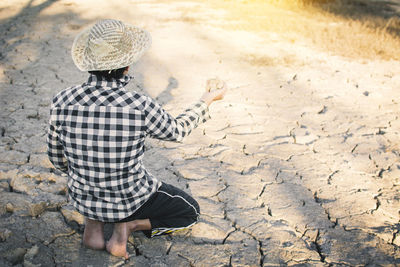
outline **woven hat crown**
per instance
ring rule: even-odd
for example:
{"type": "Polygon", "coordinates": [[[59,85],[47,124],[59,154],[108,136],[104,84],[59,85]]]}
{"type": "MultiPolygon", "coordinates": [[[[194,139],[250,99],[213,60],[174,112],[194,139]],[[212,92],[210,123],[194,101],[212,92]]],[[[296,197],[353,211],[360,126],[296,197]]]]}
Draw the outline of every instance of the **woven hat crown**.
{"type": "Polygon", "coordinates": [[[128,66],[137,61],[140,57],[149,47],[151,43],[150,35],[144,30],[134,26],[126,24],[120,21],[108,19],[109,20],[102,20],[98,22],[90,28],[84,31],[76,37],[71,51],[74,62],[79,69],[88,71],[91,70],[107,70],[116,69],[128,66]]]}
{"type": "Polygon", "coordinates": [[[113,55],[118,56],[118,51],[128,53],[130,48],[132,44],[131,36],[129,36],[125,29],[125,27],[120,21],[110,20],[105,20],[96,24],[91,28],[89,36],[88,45],[88,50],[95,56],[99,58],[104,57],[109,57],[113,55]]]}

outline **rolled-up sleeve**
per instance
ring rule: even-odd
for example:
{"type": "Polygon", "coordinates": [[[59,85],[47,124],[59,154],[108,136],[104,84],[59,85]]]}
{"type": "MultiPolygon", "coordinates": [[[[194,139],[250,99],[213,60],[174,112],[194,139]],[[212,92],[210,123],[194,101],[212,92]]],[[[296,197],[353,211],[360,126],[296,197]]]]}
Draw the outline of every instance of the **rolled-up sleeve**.
{"type": "Polygon", "coordinates": [[[67,160],[64,155],[64,150],[62,145],[59,139],[59,132],[58,132],[55,120],[51,117],[49,123],[49,125],[47,137],[47,152],[49,159],[52,163],[54,167],[65,173],[67,173],[68,169],[68,165],[67,160]]]}
{"type": "Polygon", "coordinates": [[[175,118],[167,112],[155,101],[148,96],[144,109],[145,115],[145,121],[147,132],[150,136],[159,139],[164,140],[181,142],[187,136],[201,123],[206,122],[210,118],[207,104],[202,101],[196,103],[187,109],[181,114],[175,118]]]}

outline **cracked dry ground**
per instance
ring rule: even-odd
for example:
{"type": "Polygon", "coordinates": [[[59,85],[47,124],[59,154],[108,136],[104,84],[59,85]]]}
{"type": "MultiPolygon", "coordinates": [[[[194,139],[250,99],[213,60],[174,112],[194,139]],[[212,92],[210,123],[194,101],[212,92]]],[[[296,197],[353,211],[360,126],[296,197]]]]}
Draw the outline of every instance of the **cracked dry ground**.
{"type": "MultiPolygon", "coordinates": [[[[220,27],[225,23],[224,14],[201,3],[148,1],[140,3],[96,3],[99,9],[90,11],[91,0],[82,4],[72,1],[17,2],[7,7],[7,0],[1,10],[1,69],[0,217],[0,265],[49,266],[273,266],[284,265],[319,266],[392,266],[400,264],[399,180],[400,174],[399,151],[400,139],[398,118],[400,93],[397,89],[400,79],[393,74],[400,70],[396,63],[372,61],[361,63],[326,55],[301,44],[289,44],[275,34],[257,34],[220,27]],[[154,175],[189,192],[199,201],[202,211],[201,221],[189,231],[150,240],[137,232],[130,237],[128,249],[132,256],[127,263],[104,252],[81,248],[83,220],[66,202],[66,178],[53,169],[46,157],[45,135],[51,98],[59,90],[83,81],[87,75],[76,70],[68,53],[72,40],[83,26],[107,15],[106,10],[119,19],[146,27],[153,34],[153,47],[134,68],[135,79],[127,89],[143,91],[158,99],[174,115],[200,95],[205,78],[216,75],[227,80],[231,88],[225,100],[211,106],[212,120],[201,126],[182,144],[148,140],[145,163],[154,175]],[[276,64],[264,66],[254,63],[265,58],[274,59],[276,64]],[[295,58],[291,64],[280,64],[280,58],[295,58]],[[195,10],[188,18],[187,9],[195,10]]],[[[107,225],[106,232],[110,235],[111,225],[107,225]]]]}

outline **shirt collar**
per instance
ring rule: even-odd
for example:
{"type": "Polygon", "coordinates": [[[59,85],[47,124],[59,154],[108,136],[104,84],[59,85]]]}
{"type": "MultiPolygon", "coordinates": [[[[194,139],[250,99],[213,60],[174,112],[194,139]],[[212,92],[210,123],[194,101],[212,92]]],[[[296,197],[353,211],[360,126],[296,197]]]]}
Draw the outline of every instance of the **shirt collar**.
{"type": "Polygon", "coordinates": [[[109,89],[120,89],[126,86],[133,77],[129,75],[125,75],[125,76],[119,79],[113,79],[109,81],[107,80],[103,77],[94,75],[95,74],[90,74],[87,83],[88,86],[99,87],[101,87],[106,90],[109,89]]]}

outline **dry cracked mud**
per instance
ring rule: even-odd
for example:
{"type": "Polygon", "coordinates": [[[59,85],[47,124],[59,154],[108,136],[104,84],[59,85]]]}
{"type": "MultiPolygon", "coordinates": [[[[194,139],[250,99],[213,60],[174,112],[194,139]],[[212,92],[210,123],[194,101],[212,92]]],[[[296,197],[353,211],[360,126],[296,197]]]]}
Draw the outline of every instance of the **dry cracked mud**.
{"type": "MultiPolygon", "coordinates": [[[[224,11],[210,8],[207,3],[187,1],[42,1],[4,0],[0,5],[0,108],[0,266],[286,266],[400,266],[400,162],[399,102],[400,66],[397,62],[372,60],[363,62],[341,58],[316,50],[301,42],[294,44],[286,41],[275,33],[256,33],[225,27],[224,11]],[[139,233],[134,233],[129,240],[130,259],[126,261],[111,256],[104,251],[93,251],[81,247],[83,219],[66,201],[66,177],[53,169],[47,158],[45,141],[50,102],[53,95],[64,88],[84,82],[87,75],[76,70],[69,53],[73,38],[82,28],[102,18],[115,18],[144,27],[152,33],[153,47],[132,69],[135,80],[128,85],[128,89],[144,92],[158,99],[174,116],[200,96],[207,78],[217,76],[227,81],[230,89],[224,101],[213,104],[210,109],[212,120],[201,126],[181,144],[148,139],[146,147],[145,165],[154,175],[187,191],[199,201],[202,212],[201,221],[190,230],[173,235],[149,240],[139,233]],[[274,58],[276,64],[264,66],[245,59],[249,56],[274,58]],[[281,58],[293,58],[293,64],[284,64],[281,58]]],[[[108,237],[112,226],[105,225],[108,237]]]]}

